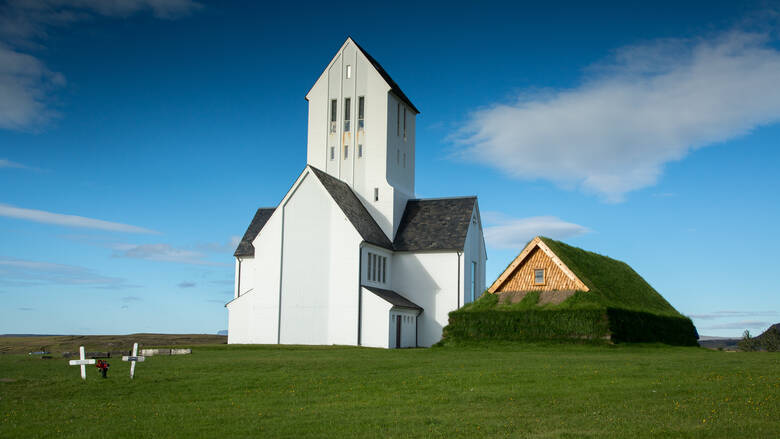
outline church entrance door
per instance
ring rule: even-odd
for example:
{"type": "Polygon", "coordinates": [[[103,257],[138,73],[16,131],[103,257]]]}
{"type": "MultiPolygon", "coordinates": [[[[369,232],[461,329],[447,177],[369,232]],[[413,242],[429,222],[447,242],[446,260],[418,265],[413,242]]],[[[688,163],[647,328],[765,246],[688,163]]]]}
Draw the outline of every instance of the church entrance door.
{"type": "Polygon", "coordinates": [[[397,315],[396,318],[396,339],[395,337],[396,344],[395,348],[400,348],[401,346],[401,323],[402,323],[401,319],[401,315],[397,315]]]}

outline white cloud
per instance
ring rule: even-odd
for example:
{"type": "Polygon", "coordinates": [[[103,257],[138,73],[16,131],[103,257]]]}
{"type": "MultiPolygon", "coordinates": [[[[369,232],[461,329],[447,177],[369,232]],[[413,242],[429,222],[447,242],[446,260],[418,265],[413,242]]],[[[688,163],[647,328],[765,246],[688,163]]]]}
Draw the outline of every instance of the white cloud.
{"type": "Polygon", "coordinates": [[[746,321],[741,321],[726,323],[703,327],[703,329],[736,329],[740,330],[749,329],[762,329],[766,328],[772,324],[770,322],[760,321],[748,320],[746,321]]]}
{"type": "Polygon", "coordinates": [[[232,254],[235,250],[242,238],[238,236],[231,236],[228,240],[220,242],[215,242],[201,243],[194,245],[197,249],[208,252],[221,253],[228,253],[232,254]]]}
{"type": "MultiPolygon", "coordinates": [[[[9,159],[0,159],[0,168],[12,168],[25,169],[29,169],[28,167],[22,164],[8,160],[9,159]]],[[[1,103],[0,103],[1,106],[3,104],[1,103]]]]}
{"type": "Polygon", "coordinates": [[[37,261],[4,258],[0,258],[0,284],[15,286],[54,285],[65,285],[88,286],[95,288],[120,289],[138,287],[127,283],[124,279],[97,274],[93,270],[78,266],[37,261]]]}
{"type": "Polygon", "coordinates": [[[707,314],[700,314],[690,315],[690,317],[694,319],[705,320],[732,318],[741,318],[762,317],[777,316],[779,313],[775,311],[736,311],[728,310],[726,311],[717,311],[707,314]]]}
{"type": "Polygon", "coordinates": [[[109,17],[126,17],[136,13],[150,12],[157,18],[172,19],[186,15],[201,8],[200,4],[189,0],[11,0],[0,4],[0,98],[0,129],[20,130],[39,126],[55,116],[56,112],[50,109],[48,103],[52,93],[67,82],[62,74],[50,70],[37,58],[25,52],[23,48],[41,48],[39,41],[46,38],[48,28],[55,26],[66,26],[98,16],[109,17]]]}
{"type": "Polygon", "coordinates": [[[507,248],[516,249],[524,247],[528,242],[536,236],[545,236],[556,239],[561,239],[581,235],[589,232],[589,228],[573,223],[567,222],[553,216],[544,216],[521,218],[517,219],[509,218],[502,214],[494,212],[486,212],[481,216],[486,225],[484,232],[486,243],[493,248],[507,248]]]}
{"type": "Polygon", "coordinates": [[[65,83],[64,77],[60,74],[50,71],[37,59],[31,56],[14,50],[0,42],[0,98],[0,128],[9,129],[22,129],[28,126],[38,125],[47,121],[57,113],[47,108],[45,103],[49,92],[65,83]]]}
{"type": "Polygon", "coordinates": [[[181,248],[177,248],[168,244],[160,243],[154,244],[117,244],[113,246],[115,251],[113,256],[119,258],[145,259],[147,260],[180,263],[198,265],[221,266],[227,266],[227,264],[208,261],[202,252],[181,248]]]}
{"type": "Polygon", "coordinates": [[[493,105],[473,112],[462,131],[456,135],[459,157],[488,164],[518,179],[546,179],[566,187],[578,186],[585,191],[598,194],[608,201],[621,201],[628,192],[655,184],[662,173],[664,164],[681,159],[693,150],[744,135],[761,126],[780,121],[780,53],[766,35],[736,30],[707,39],[686,39],[664,40],[620,49],[607,61],[590,68],[590,74],[579,86],[569,89],[522,93],[515,102],[493,105]]]}
{"type": "Polygon", "coordinates": [[[152,230],[136,226],[71,215],[54,213],[40,210],[21,208],[5,204],[0,204],[0,216],[37,222],[42,223],[59,225],[71,227],[78,227],[132,233],[138,233],[151,234],[158,233],[152,230]]]}

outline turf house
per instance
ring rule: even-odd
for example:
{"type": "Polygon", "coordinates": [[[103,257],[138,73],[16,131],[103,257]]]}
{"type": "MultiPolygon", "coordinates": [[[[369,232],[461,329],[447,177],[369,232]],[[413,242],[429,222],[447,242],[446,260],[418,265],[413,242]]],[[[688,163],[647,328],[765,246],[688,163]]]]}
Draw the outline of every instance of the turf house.
{"type": "Polygon", "coordinates": [[[348,37],[308,93],[308,133],[306,166],[277,206],[258,208],[235,252],[235,296],[228,304],[228,343],[357,345],[388,348],[430,346],[440,340],[450,312],[474,300],[485,288],[486,253],[477,197],[415,199],[415,119],[419,111],[379,63],[348,37]]]}
{"type": "Polygon", "coordinates": [[[479,299],[450,314],[450,324],[445,329],[445,341],[494,339],[509,340],[608,340],[614,342],[658,342],[680,345],[697,345],[698,334],[690,319],[677,312],[662,296],[628,265],[623,262],[543,237],[536,237],[529,243],[479,299]]]}

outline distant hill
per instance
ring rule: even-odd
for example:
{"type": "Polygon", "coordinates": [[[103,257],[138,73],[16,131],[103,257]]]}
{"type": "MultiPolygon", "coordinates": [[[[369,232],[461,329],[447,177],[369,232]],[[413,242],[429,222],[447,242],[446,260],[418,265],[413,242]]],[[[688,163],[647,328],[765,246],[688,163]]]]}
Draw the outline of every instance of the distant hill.
{"type": "Polygon", "coordinates": [[[191,346],[209,344],[224,344],[228,341],[226,336],[209,334],[143,334],[115,335],[61,335],[57,336],[35,335],[7,335],[0,338],[0,354],[16,354],[40,351],[46,351],[55,354],[78,351],[79,346],[84,346],[87,351],[126,351],[132,348],[134,342],[144,347],[191,346]]]}
{"type": "Polygon", "coordinates": [[[737,350],[738,348],[738,344],[741,339],[742,338],[722,337],[700,336],[698,342],[701,347],[712,349],[737,350]]]}
{"type": "Polygon", "coordinates": [[[221,330],[217,332],[217,335],[226,336],[228,335],[228,330],[221,330]]]}
{"type": "Polygon", "coordinates": [[[776,336],[780,335],[780,323],[776,323],[771,326],[765,331],[760,335],[756,337],[758,339],[762,340],[762,341],[772,336],[772,335],[776,336]]]}

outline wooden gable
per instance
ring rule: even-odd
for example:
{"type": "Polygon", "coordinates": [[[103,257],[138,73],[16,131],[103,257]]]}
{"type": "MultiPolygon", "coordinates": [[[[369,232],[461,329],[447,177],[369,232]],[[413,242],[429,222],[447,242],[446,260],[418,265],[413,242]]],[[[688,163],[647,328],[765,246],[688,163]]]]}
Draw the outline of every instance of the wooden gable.
{"type": "Polygon", "coordinates": [[[536,236],[491,286],[488,291],[494,293],[530,291],[589,291],[588,287],[565,265],[540,238],[536,236]],[[536,270],[544,270],[544,279],[543,283],[537,283],[535,277],[536,270]]]}

